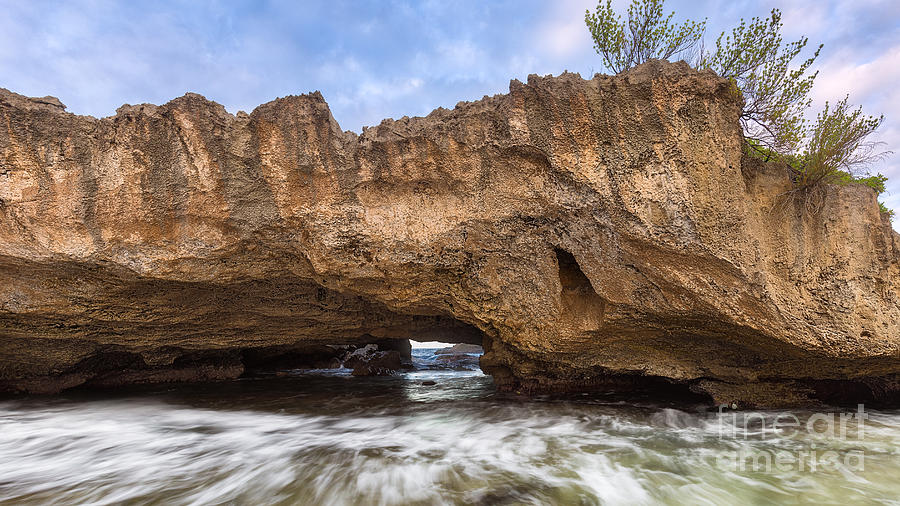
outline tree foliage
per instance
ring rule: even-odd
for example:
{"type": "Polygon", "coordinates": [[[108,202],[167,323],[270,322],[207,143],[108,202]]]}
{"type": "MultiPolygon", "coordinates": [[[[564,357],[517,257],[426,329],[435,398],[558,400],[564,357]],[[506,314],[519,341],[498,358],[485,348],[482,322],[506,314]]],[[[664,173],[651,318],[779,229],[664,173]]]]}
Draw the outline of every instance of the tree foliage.
{"type": "Polygon", "coordinates": [[[885,155],[875,151],[876,143],[866,140],[882,123],[885,118],[863,115],[861,107],[852,110],[846,97],[832,107],[827,101],[817,118],[816,123],[807,137],[804,148],[797,158],[800,162],[799,167],[794,168],[795,182],[800,188],[823,183],[833,183],[841,181],[844,174],[857,175],[860,169],[885,155]]]}
{"type": "Polygon", "coordinates": [[[650,59],[661,59],[666,60],[692,49],[699,43],[705,30],[706,21],[697,22],[687,21],[679,26],[671,21],[675,12],[663,15],[663,0],[633,0],[627,10],[627,21],[622,21],[621,17],[613,10],[611,0],[607,0],[605,4],[601,1],[593,14],[587,10],[585,14],[585,21],[594,41],[595,50],[600,54],[606,67],[613,72],[618,73],[645,62],[650,59]]]}
{"type": "Polygon", "coordinates": [[[748,22],[744,20],[728,34],[724,32],[717,38],[714,50],[702,53],[696,66],[701,69],[711,69],[722,77],[733,80],[743,94],[744,102],[741,118],[745,136],[768,148],[784,153],[793,152],[804,138],[805,130],[804,113],[810,104],[809,94],[817,74],[807,72],[820,53],[821,45],[815,50],[814,54],[792,69],[791,64],[807,45],[808,39],[804,37],[792,43],[784,44],[780,31],[783,25],[780,11],[774,8],[767,19],[755,17],[748,22]]]}

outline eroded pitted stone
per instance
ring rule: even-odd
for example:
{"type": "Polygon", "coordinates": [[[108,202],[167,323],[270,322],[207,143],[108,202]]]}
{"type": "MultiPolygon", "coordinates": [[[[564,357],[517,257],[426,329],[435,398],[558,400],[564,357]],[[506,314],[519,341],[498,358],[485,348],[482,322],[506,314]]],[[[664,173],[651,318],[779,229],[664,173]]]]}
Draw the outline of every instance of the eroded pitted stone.
{"type": "Polygon", "coordinates": [[[340,130],[320,93],[279,99],[237,116],[193,93],[161,106],[130,106],[103,120],[72,115],[47,102],[0,91],[0,294],[0,383],[13,390],[28,381],[70,378],[61,387],[79,383],[71,371],[85,360],[114,349],[149,356],[159,349],[240,350],[274,346],[361,343],[368,339],[411,338],[486,345],[482,364],[501,388],[537,391],[591,388],[653,378],[684,384],[719,401],[761,405],[817,399],[828,380],[859,384],[878,400],[897,400],[900,344],[900,243],[869,188],[829,187],[821,212],[812,215],[782,200],[791,185],[783,168],[742,159],[738,101],[726,81],[680,64],[652,62],[615,77],[536,77],[510,84],[510,93],[435,111],[427,117],[389,120],[358,135],[340,130]]]}

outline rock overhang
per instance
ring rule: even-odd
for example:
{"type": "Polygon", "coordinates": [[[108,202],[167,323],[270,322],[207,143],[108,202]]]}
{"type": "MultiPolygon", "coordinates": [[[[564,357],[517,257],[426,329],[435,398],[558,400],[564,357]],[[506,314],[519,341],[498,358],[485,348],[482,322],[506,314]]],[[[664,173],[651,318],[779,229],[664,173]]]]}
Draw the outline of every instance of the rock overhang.
{"type": "Polygon", "coordinates": [[[307,342],[349,342],[366,335],[405,338],[414,333],[441,332],[488,340],[483,362],[502,388],[539,391],[589,387],[619,376],[665,378],[722,399],[765,405],[791,391],[795,402],[816,397],[814,385],[829,381],[860,381],[883,399],[895,399],[898,345],[898,240],[868,191],[850,187],[829,188],[822,213],[770,212],[790,182],[782,169],[742,158],[738,102],[725,81],[681,64],[652,62],[618,76],[529,76],[527,83],[511,82],[509,93],[436,111],[427,117],[387,121],[358,135],[341,131],[320,94],[282,98],[239,116],[193,93],[161,106],[132,106],[102,120],[65,113],[60,107],[7,93],[0,94],[0,119],[10,127],[0,134],[0,280],[0,335],[4,340],[0,378],[8,381],[57,374],[94,348],[151,349],[174,345],[186,350],[239,348],[307,342]]]}

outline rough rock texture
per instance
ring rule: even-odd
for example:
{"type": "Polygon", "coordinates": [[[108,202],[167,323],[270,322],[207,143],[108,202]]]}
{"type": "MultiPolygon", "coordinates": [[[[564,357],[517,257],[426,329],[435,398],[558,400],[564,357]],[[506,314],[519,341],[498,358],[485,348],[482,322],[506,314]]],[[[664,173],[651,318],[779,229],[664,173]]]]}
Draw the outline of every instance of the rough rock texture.
{"type": "Polygon", "coordinates": [[[344,358],[343,366],[347,368],[352,368],[352,376],[381,376],[394,374],[405,366],[400,352],[395,350],[380,351],[378,346],[374,344],[369,344],[353,351],[344,358]]]}
{"type": "Polygon", "coordinates": [[[447,354],[447,355],[470,354],[479,354],[483,353],[483,348],[479,345],[460,343],[461,344],[456,344],[450,347],[439,349],[434,352],[435,355],[442,355],[447,354]]]}
{"type": "Polygon", "coordinates": [[[680,64],[652,62],[615,77],[529,77],[527,85],[513,80],[509,93],[432,112],[428,117],[389,120],[358,135],[341,131],[320,94],[282,98],[236,116],[200,96],[191,93],[164,105],[122,106],[114,117],[98,119],[70,114],[53,98],[31,99],[0,90],[0,389],[49,392],[114,373],[176,375],[187,362],[210,377],[234,376],[243,363],[227,353],[288,344],[343,344],[391,337],[485,344],[482,366],[502,389],[526,391],[569,390],[665,379],[709,395],[716,401],[756,405],[796,404],[817,400],[897,402],[900,382],[900,239],[879,211],[872,190],[861,186],[829,187],[821,213],[805,213],[779,195],[791,187],[784,169],[741,159],[738,100],[723,80],[680,64]],[[198,352],[219,358],[197,362],[198,352]]]}

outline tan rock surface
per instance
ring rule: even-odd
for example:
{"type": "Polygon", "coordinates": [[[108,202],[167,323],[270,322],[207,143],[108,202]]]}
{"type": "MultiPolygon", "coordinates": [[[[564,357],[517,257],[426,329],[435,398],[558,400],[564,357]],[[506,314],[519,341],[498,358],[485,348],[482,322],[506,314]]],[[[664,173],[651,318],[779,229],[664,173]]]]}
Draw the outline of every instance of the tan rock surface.
{"type": "Polygon", "coordinates": [[[427,117],[389,120],[358,135],[341,131],[320,94],[281,98],[239,115],[191,93],[162,106],[122,106],[114,117],[98,119],[70,114],[53,98],[31,99],[0,90],[0,390],[46,391],[140,373],[145,381],[190,353],[218,351],[217,359],[203,363],[208,378],[240,375],[240,359],[222,358],[233,350],[298,343],[337,344],[392,337],[486,344],[482,364],[501,388],[533,391],[595,388],[641,378],[660,377],[711,395],[718,402],[771,405],[821,399],[897,401],[900,366],[900,238],[877,208],[874,192],[862,186],[829,187],[821,212],[809,214],[781,201],[790,184],[784,169],[741,159],[738,101],[723,80],[680,64],[652,62],[619,76],[585,79],[573,74],[511,82],[510,93],[435,111],[427,117]]]}

